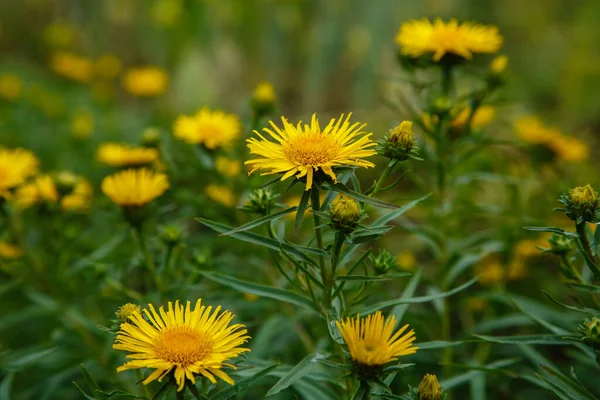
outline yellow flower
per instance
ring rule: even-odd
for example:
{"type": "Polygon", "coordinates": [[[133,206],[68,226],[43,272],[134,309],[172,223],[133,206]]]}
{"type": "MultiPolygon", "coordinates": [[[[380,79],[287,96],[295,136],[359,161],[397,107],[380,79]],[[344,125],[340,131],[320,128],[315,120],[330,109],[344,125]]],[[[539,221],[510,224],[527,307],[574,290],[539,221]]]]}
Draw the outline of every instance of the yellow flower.
{"type": "MultiPolygon", "coordinates": [[[[471,123],[471,129],[478,129],[482,128],[486,126],[492,122],[495,116],[495,111],[494,107],[487,105],[483,105],[477,109],[472,118],[471,123]]],[[[450,122],[450,126],[458,128],[464,128],[468,120],[469,116],[471,112],[471,108],[463,108],[461,112],[450,122]]]]}
{"type": "Polygon", "coordinates": [[[129,352],[127,358],[132,359],[118,368],[117,372],[132,369],[149,368],[154,370],[142,383],[147,384],[157,379],[161,380],[174,369],[173,375],[180,391],[184,388],[186,379],[194,383],[197,376],[201,375],[216,383],[216,376],[233,386],[234,382],[221,368],[225,367],[236,368],[226,362],[250,349],[239,347],[250,339],[243,324],[229,325],[235,316],[228,311],[221,312],[221,306],[215,308],[202,306],[199,298],[193,311],[189,301],[183,307],[177,300],[174,305],[169,301],[167,311],[162,307],[156,312],[152,304],[148,304],[149,310],[144,308],[143,315],[135,310],[129,318],[129,322],[121,324],[119,332],[116,337],[113,349],[129,352]]]}
{"type": "Polygon", "coordinates": [[[154,24],[160,27],[168,28],[174,25],[179,20],[183,10],[182,0],[156,0],[150,9],[150,16],[154,24]]]}
{"type": "Polygon", "coordinates": [[[419,385],[418,390],[418,400],[442,400],[442,388],[439,383],[436,375],[426,374],[423,379],[419,385]]]}
{"type": "Polygon", "coordinates": [[[562,134],[556,129],[545,126],[537,117],[531,116],[525,116],[516,120],[514,125],[515,133],[523,140],[528,143],[537,144],[547,144],[562,134]]]}
{"type": "Polygon", "coordinates": [[[176,120],[174,124],[174,136],[190,144],[201,144],[208,149],[211,150],[222,147],[226,148],[231,146],[234,140],[238,138],[241,132],[241,124],[238,117],[234,114],[227,114],[222,111],[212,111],[205,107],[192,116],[180,115],[176,120]]]}
{"type": "Polygon", "coordinates": [[[343,194],[339,194],[332,203],[330,211],[332,226],[333,224],[334,229],[347,232],[351,232],[356,226],[360,218],[361,212],[357,202],[352,198],[343,194]]]}
{"type": "Polygon", "coordinates": [[[34,181],[21,186],[17,188],[14,195],[11,200],[17,208],[22,209],[28,208],[32,206],[37,203],[39,199],[37,185],[34,181]]]}
{"type": "Polygon", "coordinates": [[[275,90],[271,84],[267,82],[260,82],[255,88],[252,96],[253,100],[259,103],[266,104],[271,104],[275,102],[276,98],[275,90]]]}
{"type": "Polygon", "coordinates": [[[270,121],[272,129],[263,128],[276,142],[268,141],[259,131],[254,131],[260,139],[251,138],[246,141],[251,153],[260,157],[245,162],[253,167],[250,173],[259,170],[263,170],[262,175],[282,174],[281,181],[293,176],[298,179],[306,177],[306,191],[312,187],[314,175],[321,171],[337,182],[337,178],[333,168],[343,166],[373,167],[374,163],[361,159],[377,154],[372,148],[377,145],[370,138],[371,134],[366,134],[362,130],[366,125],[357,122],[351,125],[349,121],[351,114],[344,120],[344,114],[338,119],[332,119],[322,131],[315,114],[313,114],[311,124],[304,125],[300,122],[295,126],[289,123],[286,118],[282,116],[283,130],[276,126],[274,122],[270,121]]]}
{"type": "Polygon", "coordinates": [[[130,169],[122,171],[104,178],[101,185],[102,192],[106,195],[116,204],[123,207],[143,206],[161,195],[168,189],[169,185],[167,175],[159,173],[157,174],[145,168],[139,169],[130,169]]]}
{"type": "Polygon", "coordinates": [[[232,207],[236,204],[236,199],[234,195],[230,189],[226,186],[218,185],[214,184],[210,184],[205,187],[205,192],[208,197],[213,200],[228,207],[232,207]]]}
{"type": "Polygon", "coordinates": [[[64,52],[57,52],[52,57],[50,63],[52,70],[59,75],[72,80],[84,83],[88,82],[91,80],[93,72],[93,63],[90,59],[79,56],[72,53],[64,52]]]}
{"type": "Polygon", "coordinates": [[[218,172],[222,175],[228,177],[234,177],[238,176],[241,170],[241,163],[236,160],[232,160],[225,157],[217,157],[215,161],[215,165],[218,172]]]}
{"type": "Polygon", "coordinates": [[[94,76],[98,78],[109,80],[118,77],[122,69],[122,63],[115,55],[111,54],[104,54],[97,59],[94,64],[94,76]]]}
{"type": "Polygon", "coordinates": [[[447,53],[458,55],[467,59],[471,59],[473,53],[495,53],[502,46],[503,38],[499,35],[497,27],[468,22],[458,23],[454,18],[447,23],[438,18],[433,23],[427,19],[407,21],[402,25],[396,37],[396,43],[401,46],[401,53],[413,57],[418,57],[424,54],[433,53],[433,60],[437,62],[447,53]]]}
{"type": "Polygon", "coordinates": [[[37,189],[37,195],[38,201],[53,203],[57,202],[59,198],[59,195],[54,181],[50,175],[41,175],[35,178],[35,182],[37,189]]]}
{"type": "Polygon", "coordinates": [[[77,111],[73,116],[71,122],[71,131],[73,136],[77,139],[86,139],[90,136],[93,131],[94,127],[94,121],[93,117],[89,112],[85,111],[77,111]]]}
{"type": "Polygon", "coordinates": [[[416,267],[416,259],[415,255],[411,252],[406,250],[399,253],[396,258],[396,262],[401,269],[408,271],[414,271],[416,267]]]}
{"type": "Polygon", "coordinates": [[[89,209],[92,198],[93,190],[91,185],[88,181],[81,177],[79,177],[78,181],[73,190],[70,194],[65,195],[61,200],[61,207],[63,211],[75,212],[77,211],[81,212],[89,209]]]}
{"type": "Polygon", "coordinates": [[[69,23],[63,22],[55,22],[45,27],[43,34],[43,39],[49,46],[53,47],[62,48],[66,48],[71,46],[75,40],[77,36],[77,32],[75,26],[69,23]]]}
{"type": "Polygon", "coordinates": [[[21,94],[23,87],[21,80],[15,75],[11,74],[7,74],[0,76],[0,98],[8,100],[16,100],[21,94]]]}
{"type": "Polygon", "coordinates": [[[140,306],[135,304],[129,303],[125,304],[119,308],[119,310],[115,313],[117,318],[120,322],[127,322],[131,316],[132,317],[135,313],[141,314],[142,310],[140,306]]]}
{"type": "Polygon", "coordinates": [[[161,95],[167,90],[169,82],[169,78],[165,70],[161,68],[152,66],[148,66],[146,67],[141,67],[128,69],[125,73],[122,83],[124,89],[129,93],[135,96],[142,97],[152,97],[161,95]]]}
{"type": "Polygon", "coordinates": [[[0,242],[0,258],[3,259],[15,259],[21,257],[23,254],[23,250],[19,247],[13,244],[5,242],[0,242]]]}
{"type": "Polygon", "coordinates": [[[574,137],[561,135],[556,137],[549,143],[549,147],[555,152],[560,159],[569,162],[578,162],[586,160],[589,156],[590,151],[588,145],[583,141],[574,137]]]}
{"type": "Polygon", "coordinates": [[[361,320],[360,315],[355,318],[348,318],[344,321],[336,322],[339,331],[348,347],[351,357],[355,362],[361,365],[372,366],[381,366],[395,360],[399,357],[412,354],[416,352],[418,348],[413,346],[413,342],[416,340],[414,329],[403,335],[402,334],[409,326],[405,325],[393,335],[393,332],[396,322],[395,316],[388,317],[385,322],[381,312],[377,311],[374,315],[370,315],[361,320]]]}
{"type": "Polygon", "coordinates": [[[401,122],[398,126],[391,131],[390,138],[391,142],[400,144],[404,152],[410,152],[414,145],[414,135],[412,129],[412,121],[405,121],[407,120],[401,122]]]}
{"type": "Polygon", "coordinates": [[[149,164],[157,160],[159,156],[158,150],[153,148],[137,147],[132,147],[128,144],[110,143],[105,143],[100,145],[96,154],[97,160],[102,163],[114,167],[136,167],[149,164]]]}
{"type": "Polygon", "coordinates": [[[30,151],[18,148],[16,149],[8,149],[0,147],[0,197],[7,196],[7,191],[23,183],[29,177],[36,173],[39,163],[37,157],[30,151]]]}
{"type": "Polygon", "coordinates": [[[479,279],[479,283],[483,285],[491,285],[501,283],[504,279],[504,269],[502,265],[498,260],[494,259],[490,259],[480,264],[476,269],[476,274],[480,276],[479,279]]]}
{"type": "Polygon", "coordinates": [[[492,75],[501,75],[505,71],[508,66],[509,58],[505,55],[499,55],[492,60],[489,65],[489,69],[492,75]]]}
{"type": "Polygon", "coordinates": [[[590,184],[584,186],[580,186],[573,188],[570,192],[570,202],[577,206],[582,206],[587,203],[595,203],[598,199],[598,193],[594,190],[590,184]]]}

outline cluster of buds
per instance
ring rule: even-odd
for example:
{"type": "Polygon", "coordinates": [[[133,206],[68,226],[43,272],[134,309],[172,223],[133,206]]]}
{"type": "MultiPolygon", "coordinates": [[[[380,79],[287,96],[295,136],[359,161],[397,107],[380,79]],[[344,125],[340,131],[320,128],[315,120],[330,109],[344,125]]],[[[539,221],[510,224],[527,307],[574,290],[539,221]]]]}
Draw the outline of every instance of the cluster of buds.
{"type": "Polygon", "coordinates": [[[247,212],[262,215],[268,215],[275,206],[275,201],[279,196],[278,194],[267,188],[260,188],[252,191],[248,196],[247,203],[239,209],[247,212]]]}
{"type": "Polygon", "coordinates": [[[595,223],[600,223],[600,198],[595,190],[588,184],[588,185],[573,188],[568,194],[566,193],[561,196],[559,200],[566,208],[560,210],[565,212],[567,216],[578,224],[586,222],[595,223]]]}
{"type": "Polygon", "coordinates": [[[390,252],[384,249],[380,249],[379,253],[376,255],[370,255],[369,259],[376,274],[379,275],[383,275],[387,273],[391,270],[396,269],[398,266],[396,259],[390,252]]]}
{"type": "Polygon", "coordinates": [[[362,213],[358,204],[354,199],[341,193],[332,203],[329,214],[331,227],[336,230],[345,233],[350,233],[358,227],[361,216],[362,213]]]}
{"type": "Polygon", "coordinates": [[[447,397],[447,393],[445,393],[443,389],[439,383],[436,375],[430,374],[426,374],[420,383],[417,389],[409,386],[409,398],[412,400],[445,400],[447,397]]]}
{"type": "Polygon", "coordinates": [[[415,138],[412,129],[412,121],[404,121],[389,132],[389,134],[385,135],[384,139],[378,142],[379,146],[378,153],[383,156],[394,160],[403,161],[409,159],[415,159],[420,160],[418,153],[419,148],[415,144],[415,138]]]}

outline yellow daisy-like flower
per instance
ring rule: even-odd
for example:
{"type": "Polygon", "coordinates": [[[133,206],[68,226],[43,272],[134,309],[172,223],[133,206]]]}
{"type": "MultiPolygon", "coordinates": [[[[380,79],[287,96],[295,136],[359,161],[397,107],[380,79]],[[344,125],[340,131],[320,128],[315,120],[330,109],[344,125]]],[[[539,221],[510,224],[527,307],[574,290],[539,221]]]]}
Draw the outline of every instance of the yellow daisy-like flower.
{"type": "Polygon", "coordinates": [[[554,138],[549,144],[549,146],[557,155],[560,159],[569,162],[578,162],[586,160],[589,156],[589,146],[583,141],[575,137],[562,135],[554,138]]]}
{"type": "Polygon", "coordinates": [[[59,75],[72,80],[84,83],[88,82],[91,80],[93,73],[93,63],[90,59],[67,52],[57,52],[51,57],[50,65],[53,71],[59,75]]]}
{"type": "Polygon", "coordinates": [[[306,177],[306,190],[311,189],[315,174],[320,171],[328,175],[337,183],[337,178],[333,168],[343,166],[374,167],[373,163],[362,159],[375,155],[376,151],[371,148],[377,145],[370,138],[371,134],[362,131],[366,124],[357,123],[350,124],[351,113],[344,119],[343,113],[339,119],[332,119],[322,130],[314,113],[310,125],[300,122],[295,126],[289,123],[286,118],[282,117],[283,128],[279,128],[273,121],[269,121],[272,128],[262,128],[267,133],[278,142],[273,142],[267,139],[257,131],[253,131],[261,139],[251,138],[246,141],[251,154],[256,154],[259,158],[250,160],[244,163],[253,167],[250,174],[258,170],[263,170],[262,175],[282,174],[281,181],[293,176],[299,179],[306,177]]]}
{"type": "Polygon", "coordinates": [[[239,118],[234,114],[228,114],[220,110],[212,111],[205,107],[192,116],[181,115],[177,118],[174,124],[174,136],[190,144],[203,144],[207,149],[212,150],[221,147],[229,147],[239,136],[241,132],[241,124],[239,118]]]}
{"type": "Polygon", "coordinates": [[[23,84],[21,80],[16,75],[10,74],[5,74],[0,77],[0,98],[8,100],[16,100],[20,96],[23,89],[23,84]]]}
{"type": "Polygon", "coordinates": [[[398,359],[398,357],[413,354],[417,351],[418,347],[414,347],[413,343],[416,339],[414,330],[411,329],[408,333],[402,335],[410,325],[405,325],[395,333],[393,333],[396,322],[395,316],[391,316],[384,320],[382,313],[378,310],[376,313],[365,318],[361,319],[359,314],[354,318],[347,318],[345,321],[335,322],[347,346],[353,360],[360,365],[373,366],[381,366],[398,359]]]}
{"type": "Polygon", "coordinates": [[[160,381],[172,371],[180,392],[184,387],[186,379],[194,383],[197,375],[201,375],[216,383],[216,376],[233,386],[234,382],[221,368],[228,367],[235,369],[233,365],[225,362],[249,350],[241,347],[249,338],[244,325],[240,324],[229,325],[235,316],[228,311],[221,312],[220,305],[213,310],[212,306],[201,306],[200,298],[192,311],[189,300],[183,307],[177,300],[174,307],[172,302],[168,302],[168,312],[161,306],[158,314],[152,304],[148,305],[149,309],[143,309],[144,318],[140,312],[133,310],[128,322],[121,325],[113,349],[129,352],[129,361],[117,369],[117,373],[129,369],[150,368],[155,370],[142,382],[147,384],[157,379],[160,381]]]}
{"type": "Polygon", "coordinates": [[[61,199],[61,207],[63,211],[78,212],[82,212],[89,209],[92,199],[93,189],[90,183],[85,179],[80,177],[72,192],[61,199]]]}
{"type": "Polygon", "coordinates": [[[16,149],[8,149],[0,147],[0,197],[3,197],[7,195],[9,190],[21,184],[29,177],[36,173],[39,162],[36,156],[30,151],[18,148],[16,149]]]}
{"type": "MultiPolygon", "coordinates": [[[[495,107],[487,105],[483,105],[477,109],[473,115],[471,122],[471,128],[475,129],[479,129],[484,127],[490,124],[494,120],[495,114],[495,107]]],[[[471,112],[471,108],[463,108],[461,112],[450,122],[450,126],[458,128],[463,128],[466,124],[468,120],[469,116],[471,112]]]]}
{"type": "Polygon", "coordinates": [[[415,58],[425,54],[433,53],[433,60],[437,62],[446,54],[454,54],[471,60],[473,53],[496,53],[504,42],[496,26],[483,25],[471,22],[458,23],[455,18],[446,23],[437,17],[433,23],[429,19],[414,20],[406,22],[402,25],[396,37],[396,43],[401,46],[401,53],[415,58]]]}
{"type": "Polygon", "coordinates": [[[56,185],[54,181],[50,175],[42,175],[35,178],[35,182],[37,189],[37,197],[39,201],[51,203],[57,203],[59,196],[56,185]]]}
{"type": "Polygon", "coordinates": [[[254,90],[252,97],[254,101],[265,104],[270,104],[275,102],[276,98],[275,90],[272,85],[268,82],[260,82],[254,90]]]}
{"type": "Polygon", "coordinates": [[[124,89],[129,93],[135,96],[142,97],[153,97],[163,94],[168,89],[169,79],[167,72],[162,68],[151,66],[146,67],[141,67],[128,69],[125,73],[122,83],[124,89]]]}
{"type": "Polygon", "coordinates": [[[236,204],[236,199],[233,193],[227,186],[212,184],[206,186],[205,191],[206,195],[211,199],[228,207],[232,207],[236,204]]]}
{"type": "Polygon", "coordinates": [[[215,166],[217,171],[222,175],[228,177],[234,177],[238,176],[241,170],[241,165],[240,161],[234,160],[229,159],[225,157],[217,157],[215,161],[215,166]]]}
{"type": "Polygon", "coordinates": [[[123,207],[143,206],[161,195],[168,189],[169,185],[168,179],[166,175],[161,173],[155,173],[145,168],[122,171],[104,178],[101,185],[102,192],[106,195],[116,204],[123,207]]]}
{"type": "Polygon", "coordinates": [[[15,259],[21,257],[23,254],[23,250],[19,247],[13,244],[5,242],[0,242],[0,259],[15,259]]]}
{"type": "Polygon", "coordinates": [[[105,143],[100,145],[96,154],[97,160],[102,163],[114,167],[134,167],[146,165],[158,160],[159,156],[158,150],[153,148],[139,147],[132,147],[128,144],[110,143],[105,143]]]}

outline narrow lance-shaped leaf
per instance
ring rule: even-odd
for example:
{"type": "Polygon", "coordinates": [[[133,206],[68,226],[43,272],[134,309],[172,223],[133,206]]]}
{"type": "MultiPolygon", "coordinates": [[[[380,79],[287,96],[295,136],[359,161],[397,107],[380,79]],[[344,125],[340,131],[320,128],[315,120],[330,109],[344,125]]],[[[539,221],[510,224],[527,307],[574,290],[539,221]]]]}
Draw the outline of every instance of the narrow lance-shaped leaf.
{"type": "Polygon", "coordinates": [[[338,192],[345,194],[353,198],[357,201],[383,208],[388,208],[395,209],[400,207],[395,204],[372,198],[357,192],[351,190],[341,183],[333,184],[326,182],[321,184],[321,188],[338,192]]]}
{"type": "Polygon", "coordinates": [[[247,378],[245,378],[235,382],[235,385],[229,386],[210,396],[211,400],[220,400],[229,399],[233,397],[237,394],[245,390],[250,387],[265,376],[279,365],[275,364],[261,370],[255,374],[247,378]]]}
{"type": "Polygon", "coordinates": [[[281,217],[292,212],[297,210],[297,206],[294,206],[278,212],[270,214],[252,221],[248,223],[221,234],[221,236],[226,236],[231,235],[235,233],[247,231],[268,222],[281,217]]]}
{"type": "Polygon", "coordinates": [[[312,192],[305,190],[302,195],[295,218],[294,225],[294,232],[297,233],[300,229],[303,217],[308,207],[308,203],[310,198],[310,193],[312,192]]]}
{"type": "Polygon", "coordinates": [[[307,356],[296,365],[285,375],[267,392],[266,397],[276,394],[287,388],[305,376],[315,364],[314,363],[320,359],[325,357],[317,353],[314,353],[307,356]]]}

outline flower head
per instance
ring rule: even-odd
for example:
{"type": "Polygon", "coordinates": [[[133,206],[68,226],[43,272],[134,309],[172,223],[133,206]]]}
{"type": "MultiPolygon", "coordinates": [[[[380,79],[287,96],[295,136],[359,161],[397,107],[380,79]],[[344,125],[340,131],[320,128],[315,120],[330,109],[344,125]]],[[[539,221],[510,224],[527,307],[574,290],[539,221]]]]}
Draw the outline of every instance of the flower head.
{"type": "Polygon", "coordinates": [[[165,174],[155,173],[145,168],[122,171],[104,178],[101,187],[103,192],[116,204],[123,207],[131,207],[142,206],[150,202],[161,195],[168,189],[169,185],[168,179],[165,174]]]}
{"type": "Polygon", "coordinates": [[[122,324],[115,340],[114,349],[129,352],[129,361],[117,369],[117,373],[129,369],[150,368],[155,370],[142,382],[147,384],[157,379],[160,381],[172,371],[179,391],[183,390],[186,379],[194,383],[197,376],[201,375],[216,383],[216,376],[230,384],[234,384],[233,380],[223,371],[223,367],[236,368],[226,362],[250,349],[239,347],[250,339],[243,324],[229,325],[235,316],[228,311],[221,312],[220,306],[213,310],[212,306],[201,306],[200,298],[192,311],[189,300],[183,307],[177,300],[174,305],[169,301],[167,312],[161,306],[158,313],[152,304],[148,305],[149,309],[143,309],[143,314],[133,310],[128,322],[122,324]]]}
{"type": "Polygon", "coordinates": [[[0,98],[8,100],[16,100],[21,94],[23,87],[22,81],[15,75],[9,74],[5,74],[0,77],[0,98]]]}
{"type": "Polygon", "coordinates": [[[503,281],[505,277],[505,271],[503,266],[500,261],[495,258],[488,258],[481,263],[477,266],[475,272],[479,277],[479,283],[485,286],[497,284],[503,281]]]}
{"type": "Polygon", "coordinates": [[[600,350],[600,319],[597,317],[592,317],[590,320],[586,319],[583,324],[580,324],[578,328],[579,332],[583,335],[582,340],[585,344],[597,350],[600,350]]]}
{"type": "MultiPolygon", "coordinates": [[[[495,107],[487,105],[483,105],[476,110],[471,119],[471,128],[476,129],[482,128],[486,126],[492,122],[495,116],[495,107]]],[[[450,126],[456,128],[464,128],[468,121],[469,117],[471,113],[471,108],[467,107],[462,109],[460,113],[450,122],[450,126]]]]}
{"type": "Polygon", "coordinates": [[[59,198],[59,193],[57,187],[53,178],[49,175],[41,175],[35,178],[35,182],[37,189],[37,193],[38,201],[49,203],[54,203],[58,202],[59,198]]]}
{"type": "Polygon", "coordinates": [[[597,223],[600,222],[600,198],[597,192],[589,185],[574,188],[568,193],[562,194],[559,200],[565,206],[564,210],[567,216],[578,224],[585,222],[597,223]]]}
{"type": "Polygon", "coordinates": [[[260,139],[251,138],[246,141],[251,153],[260,157],[245,162],[253,167],[250,173],[259,170],[263,170],[263,175],[282,174],[281,181],[293,176],[298,179],[306,178],[306,191],[312,187],[315,174],[321,172],[327,175],[337,182],[337,178],[333,168],[344,166],[373,167],[374,163],[362,159],[377,154],[372,148],[377,144],[370,140],[371,133],[367,134],[361,130],[366,126],[357,122],[350,125],[350,114],[344,119],[344,114],[338,119],[332,119],[323,130],[320,126],[315,113],[310,125],[299,122],[296,126],[289,123],[286,118],[282,117],[283,128],[279,128],[273,121],[269,122],[272,128],[263,128],[276,142],[269,141],[259,131],[254,131],[260,139]]]}
{"type": "Polygon", "coordinates": [[[443,391],[440,385],[436,376],[431,374],[426,374],[423,379],[419,385],[418,390],[418,400],[441,400],[443,395],[443,391]]]}
{"type": "Polygon", "coordinates": [[[339,194],[333,202],[332,202],[330,211],[331,223],[334,229],[344,232],[350,232],[355,229],[361,216],[361,211],[356,201],[352,198],[343,194],[339,194]]]}
{"type": "Polygon", "coordinates": [[[0,259],[15,259],[21,257],[23,254],[23,250],[19,247],[13,244],[6,242],[0,241],[0,259]]]}
{"type": "Polygon", "coordinates": [[[225,157],[217,157],[215,161],[215,166],[217,171],[222,175],[228,177],[234,177],[238,176],[241,170],[241,162],[236,160],[229,159],[225,157]]]}
{"type": "Polygon", "coordinates": [[[403,121],[386,135],[383,140],[378,141],[379,145],[378,153],[384,156],[399,161],[403,161],[409,158],[416,158],[418,155],[418,148],[415,144],[415,138],[412,129],[412,121],[403,121]]]}
{"type": "Polygon", "coordinates": [[[403,335],[409,326],[405,325],[395,333],[393,333],[396,324],[396,320],[394,316],[388,317],[385,321],[381,312],[377,311],[376,313],[361,319],[359,314],[354,318],[347,318],[345,321],[335,322],[344,340],[347,345],[352,359],[356,364],[373,367],[378,366],[382,366],[390,362],[397,360],[399,357],[415,353],[418,348],[413,346],[415,339],[414,329],[403,335]]]}
{"type": "Polygon", "coordinates": [[[135,304],[129,303],[125,304],[119,308],[119,310],[115,313],[117,318],[120,322],[127,322],[130,317],[134,315],[134,313],[142,314],[141,313],[142,311],[140,306],[135,304]]]}
{"type": "Polygon", "coordinates": [[[52,70],[59,75],[72,80],[83,83],[87,83],[91,80],[93,72],[93,65],[92,60],[72,53],[64,52],[57,52],[52,57],[50,62],[52,70]]]}
{"type": "Polygon", "coordinates": [[[167,90],[169,83],[169,77],[165,70],[159,67],[150,66],[127,69],[124,75],[122,83],[124,89],[132,95],[140,97],[153,97],[161,95],[167,90]]]}
{"type": "Polygon", "coordinates": [[[217,202],[227,207],[232,207],[236,204],[236,199],[234,195],[231,190],[227,186],[214,184],[210,184],[206,186],[205,191],[206,195],[212,200],[217,202]]]}
{"type": "Polygon", "coordinates": [[[489,65],[489,69],[491,74],[496,76],[500,75],[504,73],[508,66],[509,58],[505,55],[499,55],[492,60],[489,65]]]}
{"type": "Polygon", "coordinates": [[[255,102],[265,104],[271,104],[275,102],[276,96],[275,91],[273,87],[270,83],[266,82],[260,82],[254,90],[252,98],[255,102]]]}
{"type": "Polygon", "coordinates": [[[7,191],[21,184],[29,177],[36,173],[39,162],[36,156],[30,151],[18,148],[16,149],[8,149],[0,147],[0,198],[7,195],[7,191]]]}
{"type": "Polygon", "coordinates": [[[396,263],[402,270],[409,271],[414,271],[417,266],[417,260],[413,252],[407,250],[403,250],[397,254],[396,259],[396,263]]]}
{"type": "Polygon", "coordinates": [[[60,204],[63,211],[74,212],[83,212],[89,209],[92,199],[93,189],[90,183],[84,177],[79,177],[72,191],[61,198],[60,204]]]}
{"type": "Polygon", "coordinates": [[[396,43],[400,45],[402,54],[412,57],[418,57],[425,54],[432,53],[434,62],[440,61],[445,54],[453,54],[468,59],[472,58],[473,53],[495,53],[501,47],[503,40],[498,31],[497,27],[468,22],[458,23],[454,18],[447,23],[438,18],[433,23],[427,19],[407,21],[402,25],[396,37],[396,43]]]}
{"type": "Polygon", "coordinates": [[[174,124],[174,135],[179,138],[190,144],[201,144],[209,150],[225,147],[230,147],[234,140],[238,138],[241,132],[241,124],[239,118],[234,114],[228,114],[220,110],[212,111],[205,107],[200,110],[195,114],[191,116],[182,115],[178,117],[174,124]]]}
{"type": "Polygon", "coordinates": [[[96,155],[97,160],[102,163],[114,167],[136,167],[150,164],[158,159],[159,155],[158,149],[142,147],[132,147],[128,144],[110,143],[103,143],[98,149],[96,155]]]}

